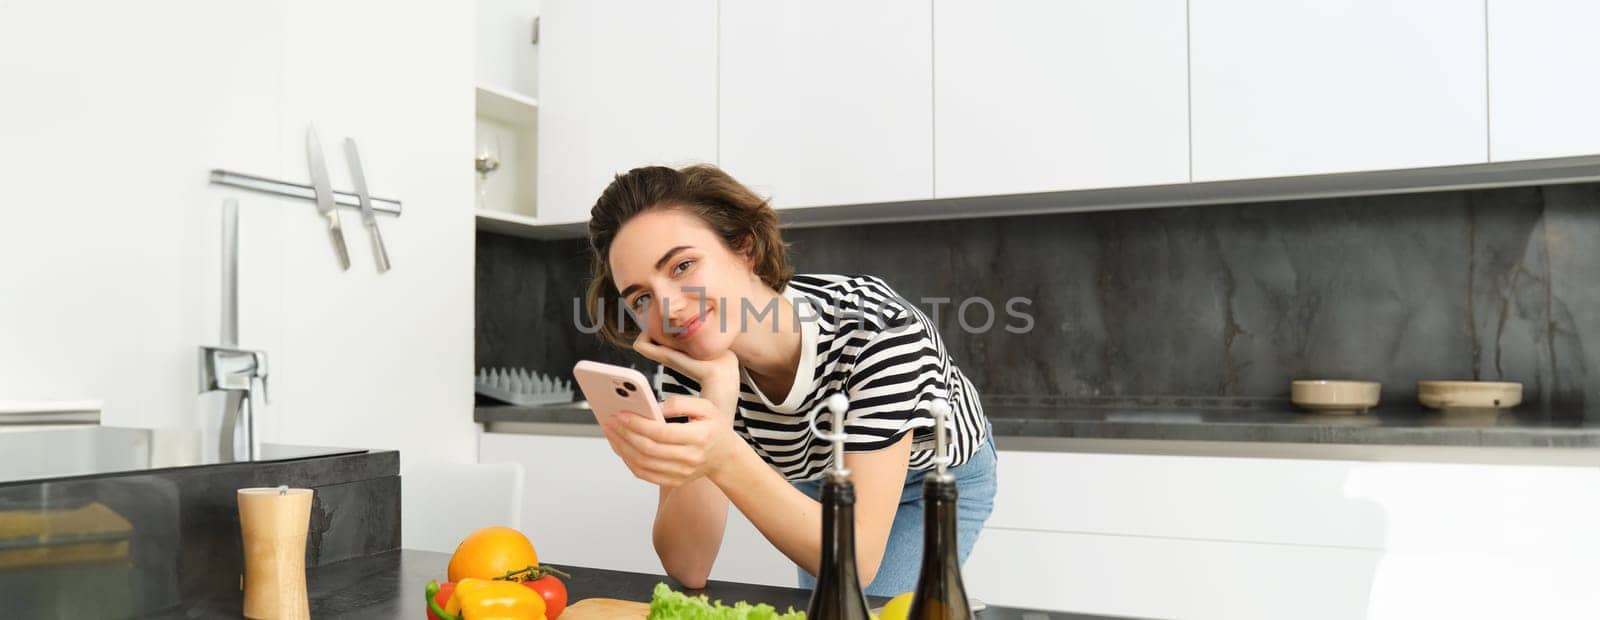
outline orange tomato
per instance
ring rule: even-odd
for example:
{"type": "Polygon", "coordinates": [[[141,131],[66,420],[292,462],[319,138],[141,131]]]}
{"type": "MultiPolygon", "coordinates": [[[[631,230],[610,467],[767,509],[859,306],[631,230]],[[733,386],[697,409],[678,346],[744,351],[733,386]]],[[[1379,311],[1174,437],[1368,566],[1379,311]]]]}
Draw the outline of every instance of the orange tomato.
{"type": "Polygon", "coordinates": [[[455,582],[465,578],[490,579],[502,576],[511,571],[537,565],[538,559],[534,548],[528,538],[515,529],[507,527],[489,527],[475,531],[459,544],[448,564],[448,581],[455,582]]]}

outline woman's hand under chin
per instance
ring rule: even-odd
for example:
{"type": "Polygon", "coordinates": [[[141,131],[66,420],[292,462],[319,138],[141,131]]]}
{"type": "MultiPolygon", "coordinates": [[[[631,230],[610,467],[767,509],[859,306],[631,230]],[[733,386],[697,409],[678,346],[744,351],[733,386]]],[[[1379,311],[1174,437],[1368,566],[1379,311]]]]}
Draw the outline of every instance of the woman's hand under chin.
{"type": "Polygon", "coordinates": [[[730,349],[709,360],[701,360],[682,352],[654,342],[647,333],[641,333],[634,341],[633,348],[644,357],[665,365],[695,380],[701,387],[700,396],[713,402],[722,410],[730,415],[737,404],[740,380],[738,359],[730,349]]]}

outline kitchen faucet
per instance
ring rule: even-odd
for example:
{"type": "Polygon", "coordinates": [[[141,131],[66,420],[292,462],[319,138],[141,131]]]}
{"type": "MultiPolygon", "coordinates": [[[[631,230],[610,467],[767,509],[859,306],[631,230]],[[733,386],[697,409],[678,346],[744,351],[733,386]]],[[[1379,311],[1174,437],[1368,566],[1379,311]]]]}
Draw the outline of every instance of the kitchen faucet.
{"type": "Polygon", "coordinates": [[[266,352],[238,348],[238,203],[234,198],[224,200],[222,256],[222,303],[221,346],[200,346],[200,392],[223,391],[226,396],[218,443],[218,456],[221,461],[252,460],[256,458],[255,426],[257,382],[263,402],[267,402],[267,384],[268,372],[266,352]],[[235,453],[235,438],[242,421],[244,428],[245,453],[242,460],[235,453]]]}
{"type": "Polygon", "coordinates": [[[255,430],[257,381],[263,402],[267,402],[267,356],[265,352],[218,346],[202,346],[200,372],[201,392],[223,391],[226,395],[218,446],[219,459],[223,461],[252,460],[256,459],[255,430]],[[242,460],[235,453],[235,438],[242,421],[244,428],[244,440],[246,451],[242,460]]]}

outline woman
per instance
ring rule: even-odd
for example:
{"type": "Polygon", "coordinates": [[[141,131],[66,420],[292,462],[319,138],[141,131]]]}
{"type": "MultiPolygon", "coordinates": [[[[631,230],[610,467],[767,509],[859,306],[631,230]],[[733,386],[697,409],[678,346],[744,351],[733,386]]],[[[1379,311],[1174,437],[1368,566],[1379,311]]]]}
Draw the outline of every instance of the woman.
{"type": "MultiPolygon", "coordinates": [[[[964,561],[993,505],[996,460],[991,435],[973,386],[950,358],[933,324],[876,277],[792,274],[774,213],[765,200],[717,168],[703,165],[685,168],[645,167],[617,176],[592,208],[589,227],[593,272],[587,295],[588,311],[605,339],[667,366],[665,415],[686,423],[663,423],[636,416],[615,416],[602,427],[611,447],[637,477],[661,487],[652,540],[667,574],[689,588],[704,586],[721,544],[730,501],[800,570],[800,586],[811,587],[821,560],[819,478],[834,458],[828,444],[810,434],[806,418],[828,394],[843,392],[850,400],[845,461],[857,491],[857,563],[868,594],[888,596],[911,590],[917,579],[922,542],[921,478],[932,466],[935,447],[929,403],[949,399],[952,472],[959,479],[959,552],[964,561]]],[[[825,410],[818,417],[819,428],[830,429],[836,422],[825,410]]]]}

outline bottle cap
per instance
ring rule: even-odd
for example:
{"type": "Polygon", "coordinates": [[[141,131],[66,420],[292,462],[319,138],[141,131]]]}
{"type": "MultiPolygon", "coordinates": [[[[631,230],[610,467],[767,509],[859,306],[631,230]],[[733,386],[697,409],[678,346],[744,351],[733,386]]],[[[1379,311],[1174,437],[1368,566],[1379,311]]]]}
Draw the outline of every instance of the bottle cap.
{"type": "Polygon", "coordinates": [[[850,473],[844,462],[845,444],[847,435],[843,430],[845,418],[848,411],[849,399],[842,393],[835,392],[827,397],[818,407],[814,408],[808,419],[808,424],[813,435],[833,444],[834,460],[832,474],[840,478],[847,477],[850,473]],[[832,414],[832,424],[835,430],[826,434],[817,427],[817,417],[824,407],[832,414]]]}
{"type": "Polygon", "coordinates": [[[934,419],[934,424],[936,444],[936,451],[931,460],[936,466],[937,475],[942,478],[948,477],[948,466],[952,461],[948,447],[947,423],[951,412],[950,406],[947,400],[940,398],[931,402],[929,409],[930,413],[934,419]]]}

